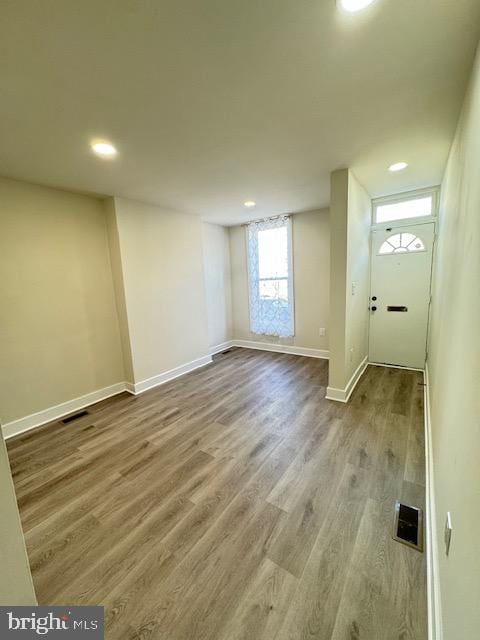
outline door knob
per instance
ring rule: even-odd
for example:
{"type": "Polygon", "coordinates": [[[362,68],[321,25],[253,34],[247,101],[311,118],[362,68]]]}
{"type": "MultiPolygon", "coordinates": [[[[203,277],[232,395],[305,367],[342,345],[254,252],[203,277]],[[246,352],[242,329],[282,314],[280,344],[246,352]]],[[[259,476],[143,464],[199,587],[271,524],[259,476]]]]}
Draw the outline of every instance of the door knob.
{"type": "Polygon", "coordinates": [[[377,310],[377,306],[372,306],[371,309],[372,311],[376,311],[377,310]]]}

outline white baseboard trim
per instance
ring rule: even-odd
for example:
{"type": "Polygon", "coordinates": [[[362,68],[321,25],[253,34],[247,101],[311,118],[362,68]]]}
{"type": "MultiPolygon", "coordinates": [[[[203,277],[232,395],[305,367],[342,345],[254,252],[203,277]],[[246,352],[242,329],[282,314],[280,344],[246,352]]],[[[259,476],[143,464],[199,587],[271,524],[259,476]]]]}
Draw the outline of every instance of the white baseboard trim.
{"type": "Polygon", "coordinates": [[[135,395],[135,384],[130,382],[125,382],[125,391],[133,395],[135,395]]]}
{"type": "Polygon", "coordinates": [[[222,352],[234,346],[234,342],[233,340],[229,340],[214,346],[210,348],[210,355],[214,355],[222,352]]]}
{"type": "Polygon", "coordinates": [[[334,387],[328,386],[326,392],[326,396],[324,397],[328,400],[331,400],[345,403],[347,402],[345,389],[336,388],[334,387]]]}
{"type": "Polygon", "coordinates": [[[425,444],[426,480],[426,524],[425,528],[426,546],[427,583],[428,640],[442,640],[443,636],[438,557],[438,543],[436,521],[433,460],[430,394],[430,388],[428,368],[426,364],[424,375],[424,410],[425,444]]]}
{"type": "Polygon", "coordinates": [[[288,345],[268,343],[245,340],[234,339],[230,346],[275,352],[295,355],[311,357],[325,359],[329,359],[329,351],[325,350],[303,347],[292,345],[288,345]]]}
{"type": "Polygon", "coordinates": [[[211,348],[210,354],[202,357],[150,378],[137,383],[121,382],[87,394],[2,425],[1,429],[5,439],[9,438],[56,420],[110,397],[126,391],[133,395],[137,395],[192,371],[211,363],[213,355],[234,346],[280,352],[319,358],[328,358],[328,351],[307,348],[246,341],[242,340],[230,340],[211,348]]]}
{"type": "Polygon", "coordinates": [[[404,370],[413,371],[424,372],[424,369],[397,365],[389,364],[374,362],[369,361],[368,365],[369,364],[373,366],[391,368],[404,370]]]}
{"type": "Polygon", "coordinates": [[[211,355],[207,355],[160,374],[134,384],[128,383],[128,388],[125,389],[136,395],[163,384],[194,370],[212,363],[212,359],[211,355]]]}
{"type": "Polygon", "coordinates": [[[2,426],[3,437],[7,439],[45,424],[59,419],[69,414],[80,410],[88,406],[125,391],[125,382],[120,382],[54,406],[49,408],[7,423],[2,426]]]}
{"type": "Polygon", "coordinates": [[[233,346],[281,352],[320,358],[328,358],[328,351],[297,347],[254,342],[239,340],[230,340],[212,348],[210,354],[187,363],[158,375],[137,383],[125,382],[120,382],[84,395],[24,417],[1,425],[1,431],[5,440],[35,428],[60,419],[70,414],[110,397],[126,391],[133,395],[137,395],[192,371],[211,363],[213,354],[223,351],[233,346]]]}
{"type": "Polygon", "coordinates": [[[105,399],[126,391],[133,395],[137,395],[157,386],[165,383],[187,373],[212,362],[212,357],[207,355],[158,375],[135,384],[130,382],[120,382],[110,386],[84,395],[79,397],[2,425],[1,430],[4,438],[7,439],[54,421],[105,399]]]}
{"type": "Polygon", "coordinates": [[[359,365],[344,389],[327,386],[326,399],[340,402],[347,403],[355,387],[369,363],[368,361],[368,357],[366,356],[359,365]]]}

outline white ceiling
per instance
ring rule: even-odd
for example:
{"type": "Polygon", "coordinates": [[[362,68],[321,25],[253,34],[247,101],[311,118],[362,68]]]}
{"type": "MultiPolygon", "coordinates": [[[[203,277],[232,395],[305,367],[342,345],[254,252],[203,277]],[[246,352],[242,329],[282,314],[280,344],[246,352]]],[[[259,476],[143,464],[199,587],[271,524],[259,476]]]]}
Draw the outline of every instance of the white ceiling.
{"type": "Polygon", "coordinates": [[[203,216],[207,220],[230,224],[274,213],[306,210],[329,205],[329,171],[349,165],[373,197],[440,183],[480,32],[480,2],[476,0],[380,0],[358,15],[340,13],[331,0],[1,0],[0,43],[0,174],[39,183],[105,195],[116,194],[203,216]],[[95,137],[110,139],[120,149],[116,160],[104,161],[92,155],[88,142],[95,137]],[[386,166],[397,161],[409,162],[407,171],[391,175],[386,166]],[[249,198],[257,201],[257,208],[247,211],[241,203],[249,198]]]}

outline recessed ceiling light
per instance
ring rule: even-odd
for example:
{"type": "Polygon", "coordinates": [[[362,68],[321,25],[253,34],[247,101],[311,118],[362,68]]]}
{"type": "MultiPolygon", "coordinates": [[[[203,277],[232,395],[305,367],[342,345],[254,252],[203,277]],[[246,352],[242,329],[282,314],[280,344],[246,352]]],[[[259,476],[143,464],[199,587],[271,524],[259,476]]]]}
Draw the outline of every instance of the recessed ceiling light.
{"type": "Polygon", "coordinates": [[[256,202],[252,200],[247,200],[249,201],[245,201],[244,204],[245,207],[250,208],[256,206],[256,202]]]}
{"type": "Polygon", "coordinates": [[[356,12],[362,10],[374,2],[374,0],[337,0],[338,3],[343,10],[350,12],[356,12]]]}
{"type": "Polygon", "coordinates": [[[111,144],[107,142],[103,141],[99,141],[91,144],[91,147],[96,154],[103,157],[112,157],[116,155],[117,151],[115,147],[111,144]]]}
{"type": "Polygon", "coordinates": [[[407,163],[403,162],[398,162],[389,166],[389,171],[393,172],[397,172],[402,170],[406,168],[408,165],[407,163]]]}

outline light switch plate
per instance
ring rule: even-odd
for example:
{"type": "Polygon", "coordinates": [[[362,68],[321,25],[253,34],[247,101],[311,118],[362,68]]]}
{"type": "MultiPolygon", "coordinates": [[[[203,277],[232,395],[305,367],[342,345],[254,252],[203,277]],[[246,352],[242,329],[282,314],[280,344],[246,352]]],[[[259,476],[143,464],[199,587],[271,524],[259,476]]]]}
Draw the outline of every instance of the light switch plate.
{"type": "Polygon", "coordinates": [[[325,336],[326,334],[326,329],[324,328],[319,328],[319,335],[321,336],[325,336]]]}
{"type": "Polygon", "coordinates": [[[445,548],[445,552],[447,556],[449,555],[450,545],[451,544],[452,526],[451,516],[450,512],[447,512],[445,526],[444,536],[445,548]]]}

